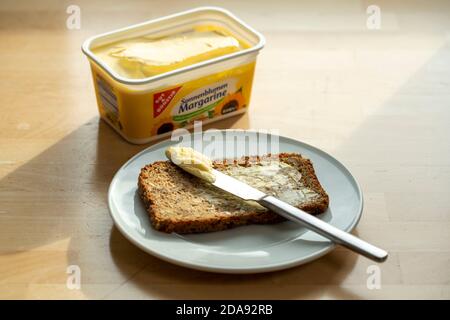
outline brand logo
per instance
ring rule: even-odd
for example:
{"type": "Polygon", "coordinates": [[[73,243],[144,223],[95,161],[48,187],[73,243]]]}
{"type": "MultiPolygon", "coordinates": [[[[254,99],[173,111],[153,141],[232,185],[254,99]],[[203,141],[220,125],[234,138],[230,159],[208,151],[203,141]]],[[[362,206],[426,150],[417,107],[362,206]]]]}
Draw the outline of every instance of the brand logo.
{"type": "Polygon", "coordinates": [[[226,97],[228,93],[235,91],[236,81],[235,79],[228,79],[227,81],[219,82],[196,90],[179,100],[172,110],[173,121],[184,121],[210,111],[226,97]]]}
{"type": "Polygon", "coordinates": [[[174,88],[157,93],[153,95],[153,117],[155,118],[161,114],[167,107],[181,87],[181,86],[174,88]]]}

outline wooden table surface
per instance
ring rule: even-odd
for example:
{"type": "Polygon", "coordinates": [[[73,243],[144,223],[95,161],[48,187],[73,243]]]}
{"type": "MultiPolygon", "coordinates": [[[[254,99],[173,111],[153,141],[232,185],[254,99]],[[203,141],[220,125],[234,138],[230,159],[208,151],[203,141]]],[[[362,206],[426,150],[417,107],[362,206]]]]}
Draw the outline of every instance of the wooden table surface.
{"type": "Polygon", "coordinates": [[[372,262],[341,248],[314,262],[284,271],[255,275],[222,275],[190,270],[161,261],[136,248],[114,228],[106,203],[107,189],[114,174],[125,161],[148,145],[131,145],[123,140],[98,118],[88,62],[80,51],[80,44],[89,36],[138,22],[201,5],[200,1],[75,1],[81,7],[81,30],[66,29],[67,9],[71,1],[8,1],[0,4],[0,233],[0,298],[68,298],[72,299],[135,298],[273,298],[278,299],[333,298],[450,298],[450,18],[450,3],[446,1],[355,1],[335,2],[261,1],[253,4],[245,1],[213,2],[231,10],[265,35],[268,41],[258,60],[250,113],[209,127],[280,129],[280,133],[310,143],[331,153],[348,166],[363,188],[365,199],[364,214],[354,233],[390,251],[390,259],[379,266],[381,273],[381,289],[368,289],[367,282],[372,262]],[[374,3],[381,8],[381,30],[367,30],[367,7],[374,3]],[[68,265],[78,265],[81,270],[81,289],[70,289],[66,286],[68,265]]]}

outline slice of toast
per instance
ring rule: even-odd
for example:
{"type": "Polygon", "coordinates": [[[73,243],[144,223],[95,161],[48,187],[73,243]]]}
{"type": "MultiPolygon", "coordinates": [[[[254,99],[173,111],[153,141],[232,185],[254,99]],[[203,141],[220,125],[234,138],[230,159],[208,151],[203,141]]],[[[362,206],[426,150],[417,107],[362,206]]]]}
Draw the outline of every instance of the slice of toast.
{"type": "MultiPolygon", "coordinates": [[[[279,222],[285,219],[252,201],[245,201],[222,190],[184,171],[169,161],[159,161],[141,168],[138,183],[139,193],[149,214],[152,226],[157,230],[169,233],[174,232],[182,234],[218,231],[241,225],[256,224],[266,224],[279,222]]],[[[277,197],[311,214],[318,214],[324,212],[328,207],[329,199],[316,176],[311,161],[298,154],[288,153],[282,153],[278,155],[271,155],[260,157],[244,157],[239,160],[230,161],[226,160],[213,162],[214,168],[245,182],[266,193],[277,197]]]]}

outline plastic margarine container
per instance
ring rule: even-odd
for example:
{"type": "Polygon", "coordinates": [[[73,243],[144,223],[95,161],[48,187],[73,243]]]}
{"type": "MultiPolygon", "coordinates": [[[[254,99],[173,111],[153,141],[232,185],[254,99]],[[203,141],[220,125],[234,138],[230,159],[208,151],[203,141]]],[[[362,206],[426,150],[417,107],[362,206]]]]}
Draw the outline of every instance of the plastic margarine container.
{"type": "Polygon", "coordinates": [[[248,109],[257,54],[265,42],[263,36],[226,10],[213,7],[203,7],[135,25],[93,37],[85,41],[82,47],[90,62],[100,116],[128,141],[134,143],[145,143],[169,134],[176,128],[189,128],[196,121],[212,122],[243,112],[248,109]]]}

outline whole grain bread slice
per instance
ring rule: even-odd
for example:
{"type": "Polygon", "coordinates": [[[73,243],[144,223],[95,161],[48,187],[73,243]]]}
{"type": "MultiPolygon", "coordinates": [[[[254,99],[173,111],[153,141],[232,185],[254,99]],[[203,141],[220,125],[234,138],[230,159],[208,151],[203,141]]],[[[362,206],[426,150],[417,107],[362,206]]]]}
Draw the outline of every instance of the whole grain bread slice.
{"type": "MultiPolygon", "coordinates": [[[[138,182],[139,193],[149,215],[152,226],[157,230],[169,233],[174,232],[181,234],[207,232],[223,230],[241,225],[256,224],[267,224],[280,222],[285,219],[252,201],[246,201],[227,193],[196,177],[184,171],[169,161],[159,161],[148,165],[141,169],[138,182]]],[[[282,153],[277,155],[269,155],[261,157],[244,157],[238,160],[226,160],[213,162],[214,168],[252,185],[264,192],[276,196],[305,211],[315,215],[323,212],[328,208],[329,198],[317,178],[310,160],[294,153],[282,153]]]]}

